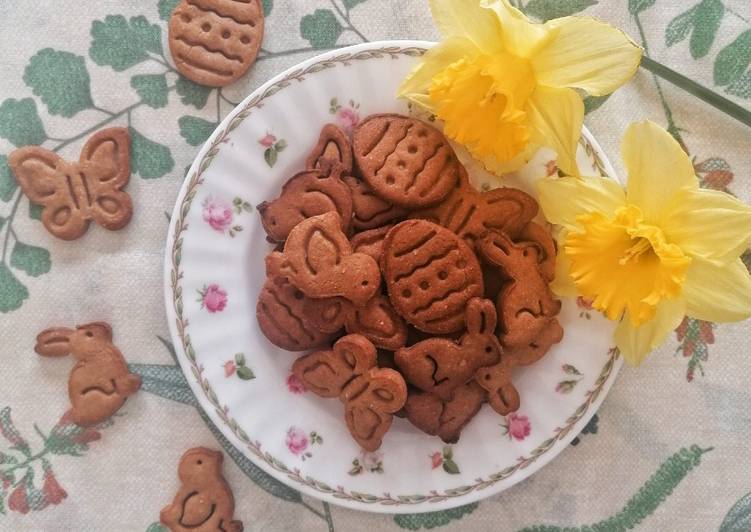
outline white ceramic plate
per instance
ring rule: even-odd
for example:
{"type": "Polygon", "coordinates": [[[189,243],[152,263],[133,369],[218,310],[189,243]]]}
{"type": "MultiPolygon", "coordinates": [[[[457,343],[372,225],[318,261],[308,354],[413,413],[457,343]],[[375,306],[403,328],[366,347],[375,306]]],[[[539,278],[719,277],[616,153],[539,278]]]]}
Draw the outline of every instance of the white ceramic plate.
{"type": "MultiPolygon", "coordinates": [[[[363,454],[347,432],[341,403],[302,392],[289,377],[294,355],[272,346],[260,332],[255,319],[256,300],[265,276],[264,258],[269,248],[254,205],[276,196],[285,180],[300,170],[324,123],[335,122],[347,129],[370,113],[409,112],[407,104],[394,98],[398,85],[430,43],[399,41],[364,44],[321,55],[282,73],[249,96],[222,122],[198,155],[183,186],[174,211],[166,248],[165,287],[167,313],[180,364],[202,406],[226,437],[261,468],[283,482],[307,494],[351,508],[390,513],[433,511],[461,505],[498,493],[534,473],[569,445],[595,412],[615,378],[621,363],[611,346],[612,324],[575,301],[565,301],[561,316],[566,338],[541,361],[516,373],[514,379],[523,399],[519,413],[503,419],[486,406],[463,432],[459,444],[449,446],[418,431],[405,420],[396,418],[378,454],[363,454]]],[[[613,176],[613,170],[596,142],[585,130],[579,157],[580,168],[613,176]]],[[[544,150],[517,176],[505,181],[533,192],[532,179],[544,175],[551,153],[544,150]]],[[[478,169],[466,152],[457,150],[478,186],[496,187],[501,181],[478,169]]]]}

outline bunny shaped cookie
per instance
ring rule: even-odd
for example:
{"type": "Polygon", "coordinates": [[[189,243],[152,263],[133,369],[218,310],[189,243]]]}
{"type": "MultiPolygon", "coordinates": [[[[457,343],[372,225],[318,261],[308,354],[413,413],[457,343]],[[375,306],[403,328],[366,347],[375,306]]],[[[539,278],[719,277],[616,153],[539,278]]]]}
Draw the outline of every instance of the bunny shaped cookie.
{"type": "Polygon", "coordinates": [[[444,400],[449,400],[454,390],[471,379],[479,368],[496,364],[501,356],[502,349],[495,335],[496,321],[496,311],[491,301],[476,297],[467,302],[466,313],[467,332],[457,343],[451,340],[442,338],[433,338],[422,341],[410,347],[399,349],[395,355],[395,362],[408,382],[423,391],[432,393],[444,400]]]}
{"type": "Polygon", "coordinates": [[[220,452],[200,447],[188,450],[181,459],[178,470],[181,486],[172,503],[161,511],[159,520],[173,532],[214,532],[218,531],[235,532],[243,532],[243,522],[232,519],[235,505],[233,494],[222,474],[223,454],[220,452]]]}
{"type": "Polygon", "coordinates": [[[108,419],[120,409],[128,397],[138,391],[141,385],[141,378],[129,372],[126,362],[122,354],[112,342],[112,330],[108,324],[98,322],[80,326],[75,329],[59,328],[48,329],[38,335],[35,350],[39,355],[47,357],[59,357],[72,354],[77,361],[69,376],[69,395],[72,406],[72,419],[77,425],[84,426],[94,425],[108,419]]]}

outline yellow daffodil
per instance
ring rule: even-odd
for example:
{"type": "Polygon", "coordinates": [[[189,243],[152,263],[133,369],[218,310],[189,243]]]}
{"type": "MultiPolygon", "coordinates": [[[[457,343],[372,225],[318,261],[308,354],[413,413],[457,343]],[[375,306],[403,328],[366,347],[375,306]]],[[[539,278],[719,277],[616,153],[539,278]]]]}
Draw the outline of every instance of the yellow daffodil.
{"type": "Polygon", "coordinates": [[[561,296],[579,294],[593,300],[593,306],[612,320],[621,320],[615,332],[615,342],[628,362],[636,366],[687,316],[714,322],[740,321],[751,316],[751,276],[739,257],[751,243],[751,208],[726,193],[701,189],[689,157],[667,132],[652,122],[646,121],[630,125],[623,140],[622,155],[628,174],[628,185],[625,191],[612,179],[593,177],[544,178],[538,185],[541,206],[548,221],[563,227],[559,240],[559,256],[557,278],[552,288],[561,296]]]}
{"type": "Polygon", "coordinates": [[[399,94],[433,113],[444,122],[446,135],[464,146],[492,172],[501,174],[517,170],[527,162],[542,145],[556,149],[559,168],[571,175],[578,174],[575,156],[584,116],[583,100],[578,90],[597,96],[609,94],[629,80],[635,72],[641,59],[642,50],[618,29],[589,17],[564,17],[541,24],[532,23],[506,0],[429,0],[433,17],[445,40],[427,52],[399,89],[399,94]]]}

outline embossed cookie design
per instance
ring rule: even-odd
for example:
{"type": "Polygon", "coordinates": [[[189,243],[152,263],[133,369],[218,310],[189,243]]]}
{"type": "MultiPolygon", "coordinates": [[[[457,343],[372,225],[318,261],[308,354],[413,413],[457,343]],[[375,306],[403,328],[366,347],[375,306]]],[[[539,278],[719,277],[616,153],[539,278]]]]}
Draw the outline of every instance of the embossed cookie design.
{"type": "Polygon", "coordinates": [[[298,289],[283,277],[271,276],[266,281],[257,300],[256,315],[260,329],[270,342],[283,349],[294,352],[304,351],[324,345],[331,340],[332,335],[323,333],[312,324],[304,312],[305,304],[308,298],[298,289]]]}
{"type": "Polygon", "coordinates": [[[114,415],[124,404],[127,398],[137,392],[141,385],[141,377],[129,372],[127,364],[121,352],[112,342],[112,329],[108,324],[98,322],[80,326],[75,329],[59,328],[47,329],[38,335],[35,350],[39,355],[46,357],[59,357],[71,354],[76,358],[76,363],[70,373],[68,384],[69,395],[72,406],[72,419],[78,426],[89,426],[98,424],[114,415]]]}
{"type": "Polygon", "coordinates": [[[352,224],[355,230],[363,231],[380,227],[406,216],[407,210],[397,206],[379,197],[367,183],[353,176],[346,176],[342,179],[350,188],[353,205],[353,217],[352,224]]]}
{"type": "Polygon", "coordinates": [[[306,162],[306,169],[311,170],[322,168],[322,164],[325,160],[329,161],[329,166],[332,162],[337,163],[342,167],[344,175],[351,175],[353,168],[353,157],[351,144],[346,134],[337,126],[333,124],[326,124],[321,131],[318,143],[309,155],[306,162]]]}
{"type": "Polygon", "coordinates": [[[74,240],[85,234],[92,220],[108,230],[118,230],[126,226],[131,220],[133,208],[130,196],[122,190],[128,183],[130,176],[130,138],[127,128],[109,128],[98,132],[87,141],[81,153],[78,163],[67,162],[51,151],[38,147],[24,147],[11,152],[8,163],[21,189],[31,202],[43,207],[42,222],[47,230],[56,237],[65,240],[74,240]]]}
{"type": "Polygon", "coordinates": [[[355,235],[351,240],[351,244],[354,252],[362,253],[372,256],[379,264],[383,253],[383,245],[387,234],[393,226],[388,225],[381,227],[361,232],[355,235]]]}
{"type": "Polygon", "coordinates": [[[504,187],[484,192],[477,191],[468,180],[466,171],[462,166],[461,171],[460,187],[453,189],[446,199],[434,207],[413,213],[410,217],[430,220],[449,229],[464,239],[471,245],[488,230],[502,231],[512,236],[517,235],[538,213],[538,204],[531,196],[518,189],[504,187]]]}
{"type": "Polygon", "coordinates": [[[470,382],[454,390],[450,400],[444,401],[436,395],[422,392],[411,391],[404,407],[407,418],[412,424],[427,434],[439,436],[445,443],[456,443],[459,439],[461,431],[474,417],[479,411],[486,398],[486,391],[474,381],[470,382]]]}
{"type": "Polygon", "coordinates": [[[389,232],[385,240],[381,265],[393,306],[407,321],[422,331],[437,334],[446,334],[460,330],[465,325],[465,308],[470,298],[483,296],[483,277],[479,263],[474,253],[463,240],[442,226],[423,220],[408,220],[397,225],[389,232]]]}
{"type": "Polygon", "coordinates": [[[352,218],[352,195],[350,189],[341,179],[342,167],[331,168],[331,161],[325,161],[324,165],[325,169],[311,170],[299,173],[286,182],[279,197],[269,202],[262,202],[257,208],[270,242],[282,242],[286,240],[291,230],[300,222],[310,217],[330,212],[336,212],[339,216],[342,230],[348,234],[352,218]]]}
{"type": "Polygon", "coordinates": [[[353,145],[356,164],[364,179],[380,197],[396,205],[410,209],[425,207],[436,204],[446,197],[455,186],[460,176],[460,164],[447,139],[436,129],[418,120],[394,114],[371,115],[356,128],[354,135],[353,145]]]}
{"type": "Polygon", "coordinates": [[[352,253],[351,244],[341,229],[339,216],[335,213],[331,212],[309,218],[298,224],[291,232],[285,244],[283,252],[273,252],[266,257],[267,274],[274,276],[282,276],[287,278],[308,297],[321,298],[341,296],[358,306],[363,306],[377,293],[380,287],[381,277],[378,265],[372,257],[359,253],[352,253]]]}
{"type": "Polygon", "coordinates": [[[261,46],[264,30],[264,19],[261,0],[182,0],[174,11],[169,22],[169,46],[174,61],[179,72],[187,78],[199,84],[214,87],[221,87],[229,85],[244,75],[255,61],[261,46]]]}
{"type": "Polygon", "coordinates": [[[164,508],[160,514],[160,521],[172,532],[242,532],[244,527],[241,521],[233,520],[235,505],[234,496],[222,473],[223,456],[222,452],[200,447],[188,450],[182,457],[178,469],[178,474],[181,485],[172,503],[164,508]]]}

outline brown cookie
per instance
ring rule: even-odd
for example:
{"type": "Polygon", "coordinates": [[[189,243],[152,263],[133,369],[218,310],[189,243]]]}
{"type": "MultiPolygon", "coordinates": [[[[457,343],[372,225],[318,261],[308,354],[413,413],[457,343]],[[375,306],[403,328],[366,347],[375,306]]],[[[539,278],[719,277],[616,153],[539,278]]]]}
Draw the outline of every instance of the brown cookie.
{"type": "Polygon", "coordinates": [[[402,317],[394,310],[388,297],[378,294],[362,307],[357,307],[343,298],[308,299],[305,308],[305,313],[315,327],[324,332],[335,332],[344,327],[348,334],[361,334],[373,343],[376,347],[393,351],[405,345],[407,337],[407,327],[402,317]]]}
{"type": "Polygon", "coordinates": [[[324,161],[325,170],[311,170],[299,173],[286,182],[278,198],[270,202],[262,202],[257,208],[269,240],[273,242],[282,242],[286,240],[291,230],[300,222],[310,217],[333,211],[339,215],[341,228],[345,233],[349,232],[352,216],[352,196],[348,186],[341,179],[341,167],[331,168],[331,161],[324,161]]]}
{"type": "Polygon", "coordinates": [[[329,398],[338,397],[342,392],[345,386],[355,377],[363,374],[376,365],[376,350],[372,343],[363,336],[356,334],[352,334],[343,337],[336,342],[331,350],[316,352],[297,359],[292,366],[292,372],[311,391],[317,395],[329,398]]]}
{"type": "Polygon", "coordinates": [[[489,230],[498,230],[513,236],[518,234],[538,213],[538,204],[533,198],[521,190],[503,187],[485,192],[478,192],[468,180],[466,171],[462,166],[459,186],[454,188],[447,198],[438,205],[431,208],[412,213],[411,217],[430,220],[449,229],[464,239],[471,245],[482,235],[489,230]]]}
{"type": "Polygon", "coordinates": [[[383,244],[388,233],[393,226],[388,225],[386,226],[361,232],[352,237],[351,244],[354,252],[367,254],[380,263],[383,251],[383,244]]]}
{"type": "Polygon", "coordinates": [[[353,144],[356,164],[363,178],[381,198],[401,207],[412,209],[435,205],[445,198],[455,186],[459,178],[461,166],[449,142],[443,134],[427,124],[415,119],[393,114],[371,115],[359,124],[354,133],[353,144]]]}
{"type": "MultiPolygon", "coordinates": [[[[559,331],[560,327],[555,319],[560,311],[561,305],[560,301],[555,299],[540,271],[540,246],[535,243],[525,243],[515,244],[505,233],[487,233],[478,242],[479,253],[489,263],[503,270],[504,274],[511,279],[504,287],[498,297],[497,306],[501,329],[500,339],[503,346],[513,349],[528,348],[538,349],[539,345],[538,340],[542,332],[551,328],[555,331],[559,331]]],[[[559,335],[548,332],[548,338],[552,339],[559,335]]]]}
{"type": "Polygon", "coordinates": [[[326,124],[322,130],[317,145],[310,154],[306,162],[306,169],[310,170],[321,169],[323,160],[327,160],[331,162],[337,163],[343,168],[343,174],[348,176],[352,174],[353,168],[353,161],[352,148],[349,140],[347,136],[340,128],[333,124],[326,124]]]}
{"type": "Polygon", "coordinates": [[[309,218],[298,224],[290,233],[282,253],[274,252],[266,257],[267,274],[286,277],[307,296],[314,298],[321,298],[341,296],[358,306],[363,306],[379,291],[381,278],[378,265],[372,257],[359,253],[353,253],[349,241],[341,229],[339,217],[336,213],[331,212],[309,218]]]}
{"type": "Polygon", "coordinates": [[[187,450],[181,459],[178,470],[180,487],[171,504],[165,507],[160,514],[160,521],[172,532],[213,532],[217,531],[242,532],[244,527],[241,521],[233,520],[235,503],[232,491],[222,474],[223,456],[222,452],[200,447],[187,450]]]}
{"type": "Polygon", "coordinates": [[[521,401],[519,393],[517,389],[512,382],[512,370],[515,365],[514,357],[507,351],[502,355],[501,362],[493,366],[480,368],[477,373],[475,380],[487,393],[487,400],[491,407],[498,413],[504,416],[519,409],[521,401]]]}
{"type": "Polygon", "coordinates": [[[355,230],[362,231],[379,227],[404,218],[408,210],[397,206],[379,197],[367,183],[353,176],[345,176],[344,180],[351,190],[353,205],[353,217],[352,224],[355,230]]]}
{"type": "Polygon", "coordinates": [[[541,225],[534,222],[529,222],[513,240],[518,243],[534,243],[538,244],[538,263],[540,271],[543,277],[547,282],[551,282],[555,279],[556,261],[557,250],[555,241],[549,231],[541,225]]]}
{"type": "Polygon", "coordinates": [[[98,322],[80,326],[75,329],[59,328],[47,329],[38,335],[35,350],[39,355],[47,357],[59,357],[72,354],[77,361],[70,373],[68,385],[69,396],[72,406],[72,419],[78,426],[89,426],[98,424],[114,415],[123,405],[128,397],[139,391],[142,378],[129,372],[127,364],[121,352],[112,342],[112,329],[108,324],[98,322]]]}
{"type": "Polygon", "coordinates": [[[340,397],[345,406],[345,419],[349,430],[353,437],[364,450],[371,452],[376,451],[381,445],[383,437],[390,427],[393,419],[393,415],[404,407],[407,397],[407,386],[402,376],[399,372],[386,368],[373,368],[366,373],[355,378],[344,389],[340,397]]]}
{"type": "Polygon", "coordinates": [[[260,49],[264,31],[264,16],[260,0],[182,0],[174,10],[169,22],[169,34],[168,38],[170,51],[178,71],[187,78],[199,84],[214,87],[224,87],[234,82],[244,75],[254,63],[260,49]]]}
{"type": "Polygon", "coordinates": [[[21,189],[31,202],[43,207],[42,221],[46,229],[53,235],[64,240],[75,240],[87,232],[91,219],[108,230],[117,230],[126,226],[131,219],[133,208],[130,196],[121,190],[128,184],[130,176],[130,135],[126,128],[109,128],[98,132],[87,141],[77,163],[67,162],[51,151],[38,147],[23,147],[10,153],[8,163],[21,189]]]}
{"type": "Polygon", "coordinates": [[[483,296],[483,281],[481,268],[475,254],[462,239],[443,227],[424,220],[408,220],[397,225],[388,233],[385,241],[381,266],[393,306],[407,321],[423,331],[435,334],[445,334],[460,330],[465,324],[465,306],[471,298],[483,296]]]}
{"type": "Polygon", "coordinates": [[[455,443],[459,441],[461,431],[479,411],[486,398],[486,391],[474,381],[470,382],[455,389],[450,399],[446,401],[433,394],[414,391],[410,391],[404,408],[408,421],[427,434],[439,436],[445,443],[455,443]]]}
{"type": "Polygon", "coordinates": [[[407,382],[423,391],[434,394],[444,400],[448,400],[452,397],[453,391],[473,378],[479,368],[496,364],[500,360],[502,349],[495,335],[496,321],[496,312],[492,301],[474,297],[467,303],[466,310],[467,333],[457,342],[442,338],[432,338],[418,343],[410,347],[399,349],[395,354],[395,362],[407,382]]]}
{"type": "Polygon", "coordinates": [[[284,277],[271,276],[266,280],[258,299],[256,311],[257,321],[262,332],[271,343],[283,349],[290,351],[306,351],[329,343],[332,338],[332,334],[323,333],[313,326],[303,310],[308,299],[300,290],[296,288],[284,277]]]}

